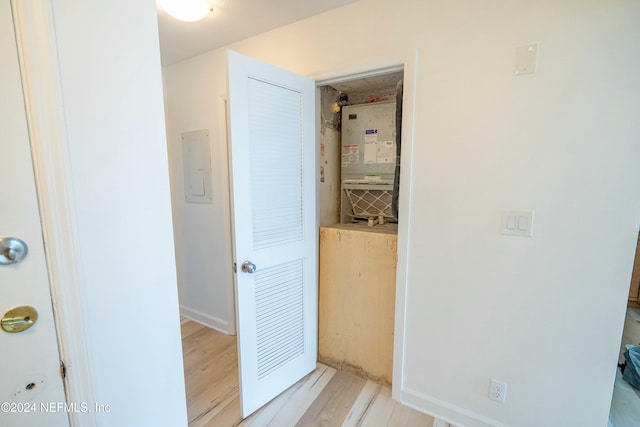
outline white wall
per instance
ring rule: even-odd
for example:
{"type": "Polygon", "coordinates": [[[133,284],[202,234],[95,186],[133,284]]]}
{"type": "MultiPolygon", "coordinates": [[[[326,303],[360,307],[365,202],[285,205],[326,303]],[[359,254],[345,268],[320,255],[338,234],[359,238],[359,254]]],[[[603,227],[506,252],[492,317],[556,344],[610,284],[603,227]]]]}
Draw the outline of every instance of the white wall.
{"type": "Polygon", "coordinates": [[[228,178],[228,158],[226,137],[224,104],[220,96],[226,94],[226,78],[211,78],[208,73],[212,59],[208,56],[191,61],[194,66],[184,70],[179,65],[165,70],[165,95],[167,102],[168,149],[170,154],[172,201],[175,230],[176,252],[181,312],[186,315],[212,327],[226,332],[233,331],[234,313],[229,312],[230,293],[233,285],[228,178]],[[212,204],[186,203],[185,198],[181,137],[182,132],[209,129],[211,148],[212,204]]]}
{"type": "MultiPolygon", "coordinates": [[[[555,426],[559,425],[604,426],[608,413],[640,214],[640,167],[640,122],[638,116],[640,61],[640,3],[627,0],[506,1],[362,0],[357,3],[238,43],[228,47],[307,76],[384,56],[418,50],[414,153],[412,179],[411,206],[406,344],[402,396],[405,401],[459,425],[555,426]],[[502,210],[536,210],[535,229],[533,238],[506,237],[499,233],[502,210]],[[518,77],[512,76],[516,47],[540,41],[538,74],[518,77]],[[490,377],[508,382],[507,402],[503,405],[487,400],[490,377]]],[[[202,92],[214,97],[224,90],[226,78],[226,48],[166,68],[170,127],[183,130],[212,126],[219,112],[217,104],[203,101],[202,92]]],[[[219,254],[222,245],[206,242],[206,250],[219,254]]],[[[214,184],[224,189],[226,180],[214,184]]]]}
{"type": "Polygon", "coordinates": [[[53,0],[64,104],[69,142],[83,276],[86,289],[88,319],[76,319],[87,324],[92,338],[89,347],[93,356],[94,384],[97,403],[111,406],[111,412],[98,414],[99,425],[122,426],[183,425],[187,423],[170,206],[170,196],[155,2],[53,0]]]}

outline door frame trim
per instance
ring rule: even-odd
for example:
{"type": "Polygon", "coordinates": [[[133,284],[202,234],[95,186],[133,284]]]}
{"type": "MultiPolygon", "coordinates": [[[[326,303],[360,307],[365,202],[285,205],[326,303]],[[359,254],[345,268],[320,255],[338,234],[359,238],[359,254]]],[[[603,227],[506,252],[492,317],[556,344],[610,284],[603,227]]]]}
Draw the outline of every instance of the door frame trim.
{"type": "MultiPolygon", "coordinates": [[[[218,98],[218,136],[222,149],[219,153],[223,166],[219,173],[220,182],[224,182],[226,177],[227,184],[222,192],[223,201],[228,207],[228,215],[223,215],[222,221],[224,225],[225,235],[225,244],[231,256],[230,257],[231,264],[234,263],[235,245],[234,237],[233,210],[231,180],[231,163],[230,140],[229,106],[228,95],[222,93],[218,98]]],[[[232,270],[230,264],[227,271],[231,273],[228,274],[227,287],[227,306],[228,314],[227,329],[226,333],[233,336],[237,335],[236,294],[236,272],[232,270]]]]}
{"type": "MultiPolygon", "coordinates": [[[[388,73],[404,69],[403,88],[402,134],[401,154],[402,164],[400,175],[400,188],[398,232],[398,253],[396,279],[396,292],[394,334],[394,344],[392,386],[392,399],[402,403],[402,391],[404,387],[404,362],[405,348],[407,291],[409,267],[408,262],[409,256],[411,221],[411,211],[413,190],[412,179],[414,166],[413,161],[413,155],[415,128],[416,70],[418,59],[417,49],[412,49],[407,52],[373,59],[366,61],[345,66],[337,69],[316,74],[311,76],[316,82],[316,87],[347,80],[388,73]]],[[[319,140],[316,146],[320,147],[319,140]]]]}
{"type": "MultiPolygon", "coordinates": [[[[68,403],[93,405],[96,401],[94,397],[92,358],[86,312],[87,308],[83,280],[82,266],[75,210],[75,204],[61,84],[53,11],[50,0],[11,0],[30,141],[43,234],[60,354],[66,365],[68,374],[65,380],[65,390],[68,403]]],[[[71,411],[69,417],[71,426],[97,426],[96,415],[90,411],[85,413],[71,411]]]]}

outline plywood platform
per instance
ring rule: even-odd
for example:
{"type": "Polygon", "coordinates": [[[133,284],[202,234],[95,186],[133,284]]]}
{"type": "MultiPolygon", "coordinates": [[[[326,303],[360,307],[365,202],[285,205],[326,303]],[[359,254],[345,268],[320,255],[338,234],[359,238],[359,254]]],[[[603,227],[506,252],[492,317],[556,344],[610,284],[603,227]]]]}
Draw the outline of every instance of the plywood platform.
{"type": "Polygon", "coordinates": [[[350,372],[385,385],[390,385],[392,380],[393,342],[396,272],[397,258],[397,234],[381,229],[376,232],[361,228],[337,226],[320,228],[319,336],[319,360],[327,365],[350,372]]]}

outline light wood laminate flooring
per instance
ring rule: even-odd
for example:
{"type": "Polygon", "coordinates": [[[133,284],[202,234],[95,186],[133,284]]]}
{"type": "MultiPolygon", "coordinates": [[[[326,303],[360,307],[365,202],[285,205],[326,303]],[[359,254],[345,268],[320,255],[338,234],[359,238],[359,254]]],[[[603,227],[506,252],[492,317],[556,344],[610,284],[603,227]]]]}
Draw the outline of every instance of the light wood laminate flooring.
{"type": "Polygon", "coordinates": [[[318,363],[318,368],[245,420],[241,419],[240,410],[236,337],[226,335],[192,321],[183,321],[182,326],[182,335],[189,427],[273,426],[278,427],[294,426],[298,427],[317,426],[409,427],[434,426],[433,418],[395,402],[391,398],[390,389],[318,363]]]}

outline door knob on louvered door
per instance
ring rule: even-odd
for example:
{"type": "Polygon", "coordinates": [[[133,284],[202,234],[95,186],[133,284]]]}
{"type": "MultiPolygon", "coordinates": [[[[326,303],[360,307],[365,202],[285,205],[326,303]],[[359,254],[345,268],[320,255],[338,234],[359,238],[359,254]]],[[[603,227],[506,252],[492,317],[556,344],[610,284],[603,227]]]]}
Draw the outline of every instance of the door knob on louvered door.
{"type": "Polygon", "coordinates": [[[256,271],[256,265],[249,261],[242,262],[241,269],[243,272],[252,274],[253,273],[256,271]]]}
{"type": "Polygon", "coordinates": [[[28,246],[23,240],[13,237],[0,238],[0,265],[8,265],[18,263],[25,258],[28,252],[28,246]]]}

